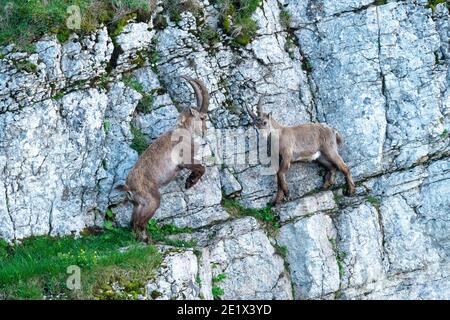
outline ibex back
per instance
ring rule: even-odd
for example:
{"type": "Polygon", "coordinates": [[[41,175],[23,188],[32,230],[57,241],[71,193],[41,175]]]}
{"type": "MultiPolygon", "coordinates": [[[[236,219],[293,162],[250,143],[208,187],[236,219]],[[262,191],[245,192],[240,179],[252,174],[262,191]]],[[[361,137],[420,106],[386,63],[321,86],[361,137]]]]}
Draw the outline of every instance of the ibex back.
{"type": "Polygon", "coordinates": [[[286,182],[285,175],[289,168],[291,163],[299,161],[316,161],[328,170],[325,179],[323,187],[327,190],[335,181],[336,169],[342,172],[346,178],[348,194],[353,194],[355,190],[355,185],[351,176],[350,171],[338,152],[338,147],[342,142],[342,137],[336,130],[324,124],[316,123],[299,125],[292,127],[286,127],[280,124],[269,114],[263,112],[262,107],[262,100],[260,97],[257,108],[257,114],[248,109],[248,111],[257,128],[267,137],[271,134],[278,138],[278,146],[279,150],[278,154],[270,155],[277,158],[275,163],[279,163],[277,174],[278,191],[274,203],[278,205],[288,194],[288,187],[286,182]]]}
{"type": "Polygon", "coordinates": [[[204,84],[201,81],[182,76],[193,88],[196,95],[198,109],[190,108],[185,108],[180,114],[174,129],[167,132],[154,141],[140,157],[126,179],[126,184],[115,187],[118,190],[127,192],[129,200],[133,203],[132,226],[138,239],[148,242],[152,241],[147,229],[148,222],[160,206],[160,188],[166,185],[176,177],[177,173],[183,169],[187,169],[191,171],[185,183],[185,188],[190,188],[198,182],[205,172],[205,168],[194,158],[200,146],[195,138],[201,136],[206,128],[205,121],[209,103],[209,94],[204,84]],[[184,152],[182,157],[180,151],[184,152]]]}

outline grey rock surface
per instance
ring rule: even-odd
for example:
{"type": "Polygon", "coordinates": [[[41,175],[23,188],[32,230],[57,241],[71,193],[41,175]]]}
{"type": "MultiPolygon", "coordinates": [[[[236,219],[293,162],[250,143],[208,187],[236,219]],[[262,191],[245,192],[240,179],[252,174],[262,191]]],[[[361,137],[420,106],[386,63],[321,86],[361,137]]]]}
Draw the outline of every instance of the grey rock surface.
{"type": "Polygon", "coordinates": [[[450,299],[450,137],[450,21],[448,7],[441,3],[431,10],[427,0],[393,1],[378,6],[371,0],[315,1],[285,0],[264,0],[252,16],[258,27],[255,37],[245,46],[236,46],[217,24],[218,7],[209,1],[199,0],[201,15],[183,12],[178,23],[169,20],[167,28],[154,28],[154,14],[147,23],[130,20],[119,34],[110,34],[106,26],[88,35],[72,34],[67,42],[60,44],[55,35],[46,35],[35,43],[36,52],[21,52],[12,45],[0,48],[0,238],[13,242],[32,236],[78,234],[86,227],[103,225],[106,212],[112,212],[116,226],[128,226],[132,207],[113,186],[123,182],[139,155],[131,148],[135,130],[139,130],[148,144],[173,127],[182,108],[196,105],[192,88],[179,76],[186,75],[203,80],[211,95],[204,149],[207,171],[199,183],[190,190],[183,188],[188,172],[184,172],[161,190],[162,204],[155,216],[159,223],[191,228],[193,233],[177,235],[178,239],[198,241],[195,249],[161,248],[164,260],[156,278],[147,285],[147,298],[211,299],[214,286],[223,289],[222,299],[450,299]],[[343,176],[339,173],[333,190],[321,190],[324,172],[317,164],[293,164],[286,176],[291,193],[286,202],[272,210],[282,226],[278,229],[223,208],[222,201],[230,197],[249,208],[264,208],[276,196],[276,176],[261,164],[264,155],[246,110],[255,107],[260,96],[264,96],[264,109],[286,125],[321,121],[337,129],[345,139],[340,152],[357,182],[357,196],[342,197],[343,176]],[[220,41],[211,45],[202,38],[205,24],[216,30],[220,41]],[[289,28],[279,17],[290,15],[289,28]]]}

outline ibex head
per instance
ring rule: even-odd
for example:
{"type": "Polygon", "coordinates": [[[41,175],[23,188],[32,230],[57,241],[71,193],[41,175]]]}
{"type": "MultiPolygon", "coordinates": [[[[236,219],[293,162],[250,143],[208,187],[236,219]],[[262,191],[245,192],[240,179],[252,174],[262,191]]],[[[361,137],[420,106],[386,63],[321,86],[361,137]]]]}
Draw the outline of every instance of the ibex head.
{"type": "Polygon", "coordinates": [[[195,132],[193,133],[201,134],[201,132],[206,130],[206,120],[209,104],[209,94],[207,89],[201,80],[193,79],[187,76],[182,76],[193,88],[196,96],[197,108],[189,107],[184,108],[179,117],[176,125],[180,128],[186,129],[195,132]]]}
{"type": "Polygon", "coordinates": [[[257,114],[256,114],[251,110],[247,110],[252,119],[254,124],[259,130],[266,131],[271,131],[273,127],[272,122],[273,119],[271,113],[267,113],[263,112],[262,105],[263,97],[260,97],[258,101],[257,108],[257,114]]]}

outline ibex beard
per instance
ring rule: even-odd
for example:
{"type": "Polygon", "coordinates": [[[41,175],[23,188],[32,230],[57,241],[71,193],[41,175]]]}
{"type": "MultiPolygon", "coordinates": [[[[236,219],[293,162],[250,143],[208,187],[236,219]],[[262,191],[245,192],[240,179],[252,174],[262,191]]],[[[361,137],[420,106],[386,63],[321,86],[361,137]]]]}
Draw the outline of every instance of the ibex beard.
{"type": "Polygon", "coordinates": [[[355,186],[349,168],[338,153],[338,148],[344,140],[338,131],[322,123],[314,123],[306,124],[290,127],[283,126],[274,119],[271,114],[263,112],[262,107],[262,98],[260,98],[257,107],[257,114],[250,110],[247,111],[263,137],[271,139],[272,144],[276,144],[276,153],[272,151],[271,155],[277,161],[271,161],[278,163],[277,170],[277,178],[278,190],[273,204],[278,204],[288,196],[289,191],[285,177],[285,173],[289,170],[291,163],[298,162],[315,161],[324,167],[327,171],[323,188],[327,189],[333,185],[335,181],[336,170],[340,171],[344,174],[347,185],[347,194],[350,195],[355,192],[355,186]]]}
{"type": "Polygon", "coordinates": [[[127,198],[133,205],[131,223],[137,239],[147,242],[153,242],[147,230],[148,222],[159,208],[161,196],[159,189],[173,180],[181,170],[186,169],[191,171],[185,183],[187,190],[197,183],[205,172],[205,167],[195,158],[200,146],[199,140],[206,129],[206,119],[209,103],[209,94],[205,86],[200,80],[196,80],[183,76],[186,81],[191,85],[195,92],[197,103],[197,109],[189,107],[184,109],[180,114],[174,128],[162,135],[152,143],[140,157],[126,179],[126,184],[116,186],[116,190],[127,192],[127,198]]]}

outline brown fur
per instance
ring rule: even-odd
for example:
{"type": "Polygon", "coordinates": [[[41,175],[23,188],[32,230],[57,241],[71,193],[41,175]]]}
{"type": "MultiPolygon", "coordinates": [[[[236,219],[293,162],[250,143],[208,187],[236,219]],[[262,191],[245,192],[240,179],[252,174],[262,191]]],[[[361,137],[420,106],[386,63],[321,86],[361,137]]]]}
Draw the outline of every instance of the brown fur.
{"type": "Polygon", "coordinates": [[[127,192],[130,200],[133,204],[132,223],[132,227],[139,239],[149,242],[152,241],[147,231],[147,225],[149,221],[159,207],[161,196],[159,192],[160,188],[166,185],[175,178],[179,171],[186,168],[192,172],[187,179],[185,185],[186,188],[190,188],[198,182],[205,172],[205,168],[192,157],[197,153],[199,146],[193,140],[194,136],[201,136],[206,128],[205,122],[209,101],[208,93],[203,83],[198,80],[183,77],[191,84],[197,97],[197,103],[198,111],[191,108],[187,108],[181,112],[176,125],[174,129],[167,132],[154,141],[140,157],[126,179],[126,184],[116,186],[116,190],[127,192]],[[185,163],[180,159],[173,159],[174,147],[181,147],[185,150],[190,150],[192,155],[189,162],[185,163]],[[182,130],[183,134],[181,140],[176,139],[179,135],[177,130],[182,130]],[[177,134],[176,138],[173,134],[177,134]]]}
{"type": "Polygon", "coordinates": [[[306,124],[290,127],[286,127],[280,124],[269,114],[262,112],[261,98],[258,104],[258,114],[249,111],[250,116],[253,118],[256,125],[266,137],[275,132],[279,133],[279,155],[273,155],[278,157],[280,165],[277,174],[278,191],[274,202],[278,205],[288,194],[288,187],[286,182],[285,175],[292,163],[299,161],[316,161],[327,169],[325,180],[323,187],[327,189],[335,182],[336,169],[340,171],[344,174],[347,184],[347,192],[350,196],[355,190],[355,185],[351,176],[350,171],[338,152],[338,147],[343,141],[342,136],[334,129],[325,124],[316,123],[306,124]],[[313,158],[318,155],[316,159],[313,158]]]}

